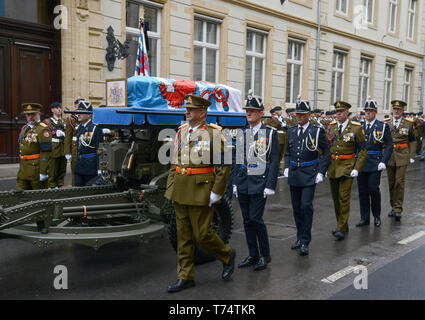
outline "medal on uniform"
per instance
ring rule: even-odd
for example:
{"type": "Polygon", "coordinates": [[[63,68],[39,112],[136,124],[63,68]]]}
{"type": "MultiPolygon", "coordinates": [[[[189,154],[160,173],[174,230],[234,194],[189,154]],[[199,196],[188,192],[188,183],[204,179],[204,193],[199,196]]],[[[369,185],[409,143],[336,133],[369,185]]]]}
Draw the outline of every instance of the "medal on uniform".
{"type": "Polygon", "coordinates": [[[352,133],[346,133],[345,135],[344,133],[343,140],[344,142],[348,142],[352,139],[351,138],[352,133]]]}

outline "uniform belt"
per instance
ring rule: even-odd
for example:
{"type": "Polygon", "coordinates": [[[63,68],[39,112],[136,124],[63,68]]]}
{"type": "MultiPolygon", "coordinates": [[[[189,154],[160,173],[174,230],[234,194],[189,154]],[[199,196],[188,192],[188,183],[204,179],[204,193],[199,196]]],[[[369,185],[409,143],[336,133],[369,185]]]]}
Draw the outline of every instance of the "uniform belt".
{"type": "Polygon", "coordinates": [[[369,155],[382,155],[382,151],[372,150],[371,150],[366,153],[369,155]]]}
{"type": "Polygon", "coordinates": [[[72,139],[73,141],[77,141],[77,137],[75,135],[72,139]]]}
{"type": "Polygon", "coordinates": [[[319,159],[316,159],[316,160],[305,162],[296,162],[291,160],[290,163],[292,165],[296,167],[307,167],[317,164],[319,161],[319,159]]]}
{"type": "Polygon", "coordinates": [[[40,154],[33,154],[31,155],[26,155],[22,156],[22,155],[19,156],[21,160],[31,160],[40,158],[40,154]]]}
{"type": "Polygon", "coordinates": [[[61,142],[61,140],[56,138],[52,138],[52,142],[59,143],[61,142]]]}
{"type": "Polygon", "coordinates": [[[355,158],[355,154],[353,153],[354,154],[350,154],[338,155],[332,154],[332,159],[335,160],[340,160],[351,159],[355,158]]]}
{"type": "Polygon", "coordinates": [[[280,134],[284,134],[285,132],[282,130],[278,130],[279,135],[280,134]]]}
{"type": "Polygon", "coordinates": [[[87,154],[80,154],[79,156],[80,160],[82,157],[83,159],[87,158],[91,158],[96,157],[97,153],[91,153],[87,154]]]}
{"type": "Polygon", "coordinates": [[[394,149],[399,149],[408,147],[408,143],[403,143],[405,144],[394,144],[394,149]]]}
{"type": "Polygon", "coordinates": [[[178,166],[176,166],[176,172],[179,174],[189,175],[204,174],[215,172],[216,168],[217,167],[211,167],[193,168],[182,168],[178,166]]]}

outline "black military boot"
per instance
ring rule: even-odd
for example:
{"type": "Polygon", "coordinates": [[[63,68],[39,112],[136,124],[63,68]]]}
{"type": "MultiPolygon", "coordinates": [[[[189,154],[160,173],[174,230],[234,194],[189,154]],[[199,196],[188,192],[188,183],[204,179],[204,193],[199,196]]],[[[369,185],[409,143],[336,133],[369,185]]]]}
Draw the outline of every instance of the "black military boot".
{"type": "Polygon", "coordinates": [[[41,232],[43,234],[47,234],[48,232],[46,225],[45,227],[45,222],[43,221],[37,221],[37,228],[38,232],[41,232]]]}

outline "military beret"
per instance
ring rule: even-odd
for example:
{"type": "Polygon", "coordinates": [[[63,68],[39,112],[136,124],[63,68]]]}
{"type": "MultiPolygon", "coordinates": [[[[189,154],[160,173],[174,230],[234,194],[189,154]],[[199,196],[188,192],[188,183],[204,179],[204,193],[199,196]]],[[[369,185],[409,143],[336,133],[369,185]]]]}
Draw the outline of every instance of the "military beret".
{"type": "Polygon", "coordinates": [[[58,107],[62,108],[62,104],[59,102],[53,102],[50,106],[51,110],[53,108],[57,108],[58,107]]]}
{"type": "Polygon", "coordinates": [[[391,100],[392,107],[395,109],[404,109],[404,108],[407,104],[407,103],[401,100],[393,100],[392,102],[391,100]]]}
{"type": "Polygon", "coordinates": [[[36,113],[41,111],[43,107],[41,104],[35,103],[23,103],[22,106],[23,110],[25,114],[36,113]]]}
{"type": "Polygon", "coordinates": [[[198,96],[192,95],[186,95],[185,98],[186,102],[185,107],[201,109],[208,109],[208,108],[211,104],[212,103],[208,100],[198,96]]]}
{"type": "Polygon", "coordinates": [[[287,113],[295,112],[295,109],[293,108],[287,108],[286,110],[286,114],[287,113]]]}
{"type": "Polygon", "coordinates": [[[282,107],[280,106],[277,106],[273,107],[270,111],[270,113],[274,113],[273,112],[282,110],[282,107]]]}
{"type": "Polygon", "coordinates": [[[351,105],[349,103],[342,101],[339,101],[335,102],[334,106],[336,111],[340,111],[347,110],[351,108],[351,105]]]}

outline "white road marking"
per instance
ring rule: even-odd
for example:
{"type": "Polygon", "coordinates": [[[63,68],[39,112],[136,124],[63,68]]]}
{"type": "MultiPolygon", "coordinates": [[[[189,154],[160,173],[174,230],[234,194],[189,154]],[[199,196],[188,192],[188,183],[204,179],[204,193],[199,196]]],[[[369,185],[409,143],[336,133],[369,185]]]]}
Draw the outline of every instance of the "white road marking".
{"type": "Polygon", "coordinates": [[[425,236],[425,231],[421,231],[419,232],[418,232],[409,237],[398,242],[396,243],[404,245],[416,240],[424,236],[425,236]]]}
{"type": "Polygon", "coordinates": [[[326,278],[323,278],[321,281],[325,283],[333,283],[338,280],[350,274],[355,270],[355,266],[349,266],[343,269],[342,269],[326,278]]]}

